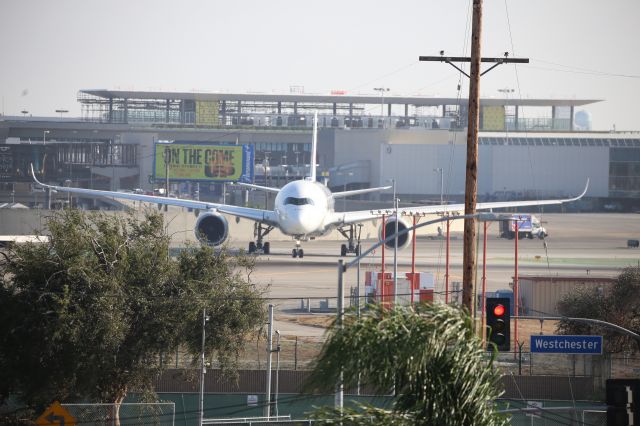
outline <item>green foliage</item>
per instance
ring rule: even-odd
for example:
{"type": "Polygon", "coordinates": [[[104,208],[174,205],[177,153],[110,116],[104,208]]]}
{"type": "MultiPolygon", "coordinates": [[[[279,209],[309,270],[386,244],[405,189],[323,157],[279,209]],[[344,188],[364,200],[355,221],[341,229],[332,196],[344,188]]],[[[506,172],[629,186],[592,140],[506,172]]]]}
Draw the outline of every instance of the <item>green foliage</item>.
{"type": "MultiPolygon", "coordinates": [[[[346,316],[343,329],[334,322],[329,337],[317,362],[308,385],[308,390],[316,392],[333,392],[342,370],[345,387],[354,388],[360,379],[361,386],[383,393],[394,391],[396,396],[391,412],[371,411],[366,408],[360,423],[369,423],[369,416],[385,416],[379,420],[384,424],[459,425],[465,424],[484,425],[506,424],[506,419],[493,412],[490,402],[502,395],[498,385],[499,375],[493,367],[493,360],[486,362],[486,353],[482,348],[481,341],[473,334],[472,320],[464,311],[442,304],[423,304],[412,309],[400,308],[388,310],[372,306],[368,312],[359,319],[352,315],[346,316]]],[[[355,413],[348,413],[354,424],[359,424],[355,413]]]]}
{"type": "Polygon", "coordinates": [[[229,257],[225,251],[218,253],[207,247],[194,248],[181,254],[176,261],[168,257],[169,239],[165,231],[161,214],[150,213],[143,219],[67,210],[48,219],[49,243],[15,245],[5,255],[0,271],[0,402],[12,393],[29,405],[47,404],[53,400],[68,401],[88,400],[104,402],[120,402],[129,390],[152,393],[154,380],[162,368],[160,358],[167,360],[178,346],[189,348],[194,354],[200,351],[202,311],[205,307],[211,318],[206,346],[209,355],[215,354],[231,368],[240,348],[238,342],[263,324],[264,310],[259,291],[248,280],[252,264],[245,259],[229,257]]]}
{"type": "Polygon", "coordinates": [[[404,414],[394,413],[384,409],[366,405],[359,405],[357,409],[346,407],[341,411],[334,408],[321,408],[314,412],[311,417],[319,424],[338,424],[342,426],[354,426],[363,424],[389,426],[409,426],[417,424],[414,416],[410,414],[404,414]]]}
{"type": "MultiPolygon", "coordinates": [[[[562,316],[570,317],[595,319],[612,323],[640,334],[640,267],[628,267],[623,270],[609,290],[602,290],[594,288],[580,289],[568,294],[559,301],[558,310],[562,316]]],[[[559,333],[580,335],[585,334],[603,335],[604,347],[607,352],[618,352],[626,350],[638,350],[640,343],[629,336],[613,330],[609,328],[566,320],[561,320],[557,328],[559,333]]]]}

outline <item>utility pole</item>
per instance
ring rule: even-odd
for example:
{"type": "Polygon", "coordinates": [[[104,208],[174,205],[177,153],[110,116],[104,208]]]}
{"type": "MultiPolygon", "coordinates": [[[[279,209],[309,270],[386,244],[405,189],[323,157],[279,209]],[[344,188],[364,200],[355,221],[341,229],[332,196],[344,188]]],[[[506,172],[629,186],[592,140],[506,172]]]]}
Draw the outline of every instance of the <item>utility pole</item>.
{"type": "MultiPolygon", "coordinates": [[[[482,16],[482,0],[473,0],[473,7],[471,51],[468,122],[465,193],[465,215],[472,215],[476,213],[477,191],[477,180],[479,105],[480,72],[481,50],[482,16]]],[[[463,249],[463,282],[462,305],[472,312],[473,304],[472,300],[473,294],[473,279],[476,269],[476,217],[471,217],[464,220],[463,249]]]]}
{"type": "Polygon", "coordinates": [[[444,56],[444,51],[440,51],[440,56],[420,56],[419,61],[436,61],[448,63],[470,79],[468,114],[468,122],[465,192],[465,213],[463,246],[463,288],[462,303],[471,313],[473,306],[473,281],[476,269],[476,225],[477,219],[473,216],[476,212],[478,159],[478,135],[480,102],[479,95],[479,87],[480,77],[499,65],[505,63],[529,63],[529,58],[508,58],[508,52],[504,53],[504,58],[481,58],[482,9],[482,0],[473,0],[472,36],[471,45],[471,57],[450,57],[444,56]],[[470,62],[470,75],[465,72],[452,62],[470,62]],[[482,73],[480,71],[481,62],[495,63],[482,73]]]}

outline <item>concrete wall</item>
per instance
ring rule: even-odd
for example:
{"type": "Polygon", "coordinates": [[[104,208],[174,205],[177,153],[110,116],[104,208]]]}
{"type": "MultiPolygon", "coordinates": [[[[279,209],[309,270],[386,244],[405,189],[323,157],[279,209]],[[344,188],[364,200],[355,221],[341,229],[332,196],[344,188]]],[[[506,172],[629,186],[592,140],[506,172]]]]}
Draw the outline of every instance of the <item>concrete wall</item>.
{"type": "MultiPolygon", "coordinates": [[[[440,176],[434,169],[443,168],[444,194],[461,196],[464,192],[466,161],[466,135],[460,132],[456,133],[439,130],[395,130],[375,131],[364,129],[337,132],[335,144],[336,165],[362,160],[371,161],[371,186],[387,185],[390,178],[396,178],[398,193],[433,196],[440,193],[440,176]]],[[[507,192],[531,193],[531,197],[567,197],[580,193],[589,177],[590,183],[588,195],[594,197],[607,197],[609,180],[609,147],[589,147],[490,145],[480,145],[479,150],[478,194],[487,194],[507,192]]]]}
{"type": "MultiPolygon", "coordinates": [[[[446,167],[432,164],[445,164],[445,156],[450,141],[454,138],[455,134],[445,130],[406,129],[402,130],[392,129],[379,130],[375,129],[353,129],[335,132],[335,165],[350,163],[357,161],[369,161],[371,166],[371,186],[382,186],[387,185],[390,178],[395,178],[398,183],[398,188],[400,193],[425,194],[425,182],[416,182],[415,175],[437,167],[446,167]],[[426,162],[432,165],[430,169],[426,162]]],[[[440,193],[440,181],[438,176],[436,185],[437,189],[430,193],[440,193]]]]}
{"type": "MultiPolygon", "coordinates": [[[[570,147],[538,146],[534,147],[522,146],[501,146],[491,147],[492,169],[492,192],[504,190],[511,191],[536,190],[545,196],[556,196],[561,197],[578,194],[584,187],[586,180],[590,178],[589,196],[608,197],[609,157],[609,147],[570,147]]],[[[488,176],[481,170],[480,180],[488,176]]]]}

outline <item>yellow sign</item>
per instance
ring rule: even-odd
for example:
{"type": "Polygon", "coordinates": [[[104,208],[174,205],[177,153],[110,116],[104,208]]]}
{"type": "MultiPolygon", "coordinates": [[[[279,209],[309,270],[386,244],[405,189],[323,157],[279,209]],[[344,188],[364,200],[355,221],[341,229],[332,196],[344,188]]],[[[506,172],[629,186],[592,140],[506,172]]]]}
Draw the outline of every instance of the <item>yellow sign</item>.
{"type": "Polygon", "coordinates": [[[505,130],[505,114],[504,107],[500,106],[487,106],[483,108],[483,121],[482,130],[488,131],[491,130],[497,131],[501,131],[505,130]]]}
{"type": "Polygon", "coordinates": [[[62,407],[58,401],[56,401],[50,405],[36,421],[39,426],[76,426],[76,419],[63,407],[62,407]]]}
{"type": "Polygon", "coordinates": [[[195,144],[156,144],[155,161],[155,179],[166,179],[165,168],[166,170],[165,159],[168,164],[168,172],[170,180],[185,180],[196,181],[200,180],[223,181],[239,181],[243,173],[243,146],[231,145],[227,146],[195,144]]]}
{"type": "Polygon", "coordinates": [[[196,101],[196,125],[203,125],[208,126],[215,125],[219,124],[219,115],[218,117],[219,101],[196,101]]]}

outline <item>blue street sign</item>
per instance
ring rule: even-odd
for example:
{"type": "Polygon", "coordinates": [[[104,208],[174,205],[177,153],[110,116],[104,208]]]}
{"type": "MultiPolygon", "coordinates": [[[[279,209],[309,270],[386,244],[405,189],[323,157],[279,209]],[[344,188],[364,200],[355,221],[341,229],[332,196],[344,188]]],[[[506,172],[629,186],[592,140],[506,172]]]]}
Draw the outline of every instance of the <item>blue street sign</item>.
{"type": "Polygon", "coordinates": [[[602,354],[602,336],[586,336],[564,335],[531,335],[530,346],[530,351],[540,353],[555,353],[578,354],[602,354]]]}

